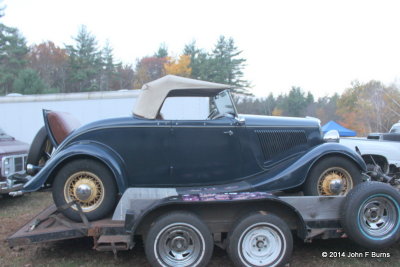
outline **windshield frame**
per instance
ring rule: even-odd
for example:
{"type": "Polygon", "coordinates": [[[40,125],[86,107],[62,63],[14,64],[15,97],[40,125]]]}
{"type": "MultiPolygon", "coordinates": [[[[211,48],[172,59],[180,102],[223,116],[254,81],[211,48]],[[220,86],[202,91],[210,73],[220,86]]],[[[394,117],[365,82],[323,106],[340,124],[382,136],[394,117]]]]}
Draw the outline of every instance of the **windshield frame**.
{"type": "Polygon", "coordinates": [[[216,115],[222,116],[226,116],[228,114],[234,117],[234,118],[238,118],[238,113],[236,107],[229,89],[225,89],[209,99],[211,99],[210,105],[213,106],[214,106],[218,113],[216,115]],[[226,106],[226,102],[225,104],[220,102],[219,103],[216,101],[219,97],[220,96],[225,98],[223,99],[229,99],[232,109],[230,113],[230,111],[225,112],[221,112],[223,107],[220,107],[221,103],[222,104],[225,106],[226,106]],[[227,96],[222,96],[222,95],[226,95],[227,96]]]}

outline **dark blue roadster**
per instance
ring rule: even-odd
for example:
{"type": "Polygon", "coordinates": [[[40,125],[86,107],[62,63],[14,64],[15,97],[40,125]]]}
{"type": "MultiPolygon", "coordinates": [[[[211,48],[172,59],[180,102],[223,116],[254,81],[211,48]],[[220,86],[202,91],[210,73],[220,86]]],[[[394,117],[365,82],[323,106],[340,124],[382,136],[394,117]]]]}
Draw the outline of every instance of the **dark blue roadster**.
{"type": "MultiPolygon", "coordinates": [[[[297,118],[243,115],[238,114],[229,92],[230,86],[168,75],[144,85],[131,117],[102,120],[80,127],[67,114],[44,110],[45,126],[36,136],[28,158],[28,171],[34,176],[24,187],[23,191],[29,192],[52,186],[54,202],[60,207],[72,202],[79,204],[89,219],[94,220],[104,217],[114,209],[119,196],[129,187],[176,188],[182,193],[196,190],[202,192],[276,191],[303,191],[305,195],[343,195],[362,180],[362,173],[367,169],[361,157],[350,149],[335,142],[335,138],[326,141],[322,135],[319,121],[314,118],[297,118]],[[209,116],[200,120],[164,120],[160,110],[168,97],[203,97],[209,99],[209,116]]],[[[77,207],[73,206],[63,211],[71,219],[80,220],[77,207]]]]}

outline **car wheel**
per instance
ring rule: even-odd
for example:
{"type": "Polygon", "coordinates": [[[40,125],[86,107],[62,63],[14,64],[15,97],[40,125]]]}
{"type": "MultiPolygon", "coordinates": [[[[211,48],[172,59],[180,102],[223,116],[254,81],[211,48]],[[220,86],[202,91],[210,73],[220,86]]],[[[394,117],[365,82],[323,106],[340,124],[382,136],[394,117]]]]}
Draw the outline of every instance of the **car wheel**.
{"type": "Polygon", "coordinates": [[[361,172],[355,164],[348,159],[340,157],[329,157],[318,162],[311,170],[303,188],[304,195],[324,195],[328,196],[337,195],[345,195],[355,186],[363,181],[361,172]]]}
{"type": "Polygon", "coordinates": [[[367,182],[355,187],[347,196],[342,211],[341,223],[346,233],[353,241],[362,246],[372,249],[383,248],[391,245],[399,239],[400,235],[400,195],[397,190],[386,184],[378,182],[367,182]]]}
{"type": "MultiPolygon", "coordinates": [[[[81,206],[83,212],[89,220],[95,220],[103,218],[109,214],[115,207],[117,196],[117,189],[114,177],[107,167],[97,161],[88,159],[83,159],[70,162],[63,166],[56,176],[53,185],[53,198],[57,208],[74,201],[81,206]]],[[[76,221],[82,221],[77,207],[73,205],[70,208],[61,210],[65,216],[76,221]]]]}
{"type": "Polygon", "coordinates": [[[148,261],[153,266],[196,266],[198,267],[207,265],[212,255],[214,245],[212,236],[206,224],[193,214],[186,212],[172,212],[156,220],[149,229],[145,238],[145,250],[148,261]]]}
{"type": "Polygon", "coordinates": [[[247,216],[239,222],[228,235],[228,246],[227,250],[230,258],[235,266],[283,266],[290,258],[293,247],[293,241],[291,232],[285,221],[272,214],[264,214],[254,213],[253,215],[247,216]]]}
{"type": "MultiPolygon", "coordinates": [[[[31,164],[35,166],[44,166],[47,161],[50,157],[51,154],[53,150],[53,146],[49,138],[45,127],[43,126],[38,132],[34,138],[28,152],[27,160],[26,164],[31,164]]],[[[36,173],[28,173],[32,175],[36,173]]]]}

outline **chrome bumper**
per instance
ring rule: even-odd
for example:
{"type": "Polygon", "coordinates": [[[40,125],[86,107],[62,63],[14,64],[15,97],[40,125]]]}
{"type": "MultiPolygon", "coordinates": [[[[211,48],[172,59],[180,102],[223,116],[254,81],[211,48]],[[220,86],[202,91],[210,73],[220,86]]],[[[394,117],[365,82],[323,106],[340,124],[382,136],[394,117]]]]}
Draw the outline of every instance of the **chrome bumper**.
{"type": "Polygon", "coordinates": [[[0,194],[9,194],[11,192],[17,191],[22,189],[23,188],[23,184],[13,184],[15,183],[11,180],[6,180],[8,181],[0,182],[0,194]]]}

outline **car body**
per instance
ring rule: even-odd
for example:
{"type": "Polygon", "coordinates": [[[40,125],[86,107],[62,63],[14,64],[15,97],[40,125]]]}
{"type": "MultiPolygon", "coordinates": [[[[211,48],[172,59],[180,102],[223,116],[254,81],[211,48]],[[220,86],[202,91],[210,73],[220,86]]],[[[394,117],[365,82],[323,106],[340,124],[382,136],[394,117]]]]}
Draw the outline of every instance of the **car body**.
{"type": "Polygon", "coordinates": [[[26,181],[24,179],[16,181],[16,180],[11,178],[13,174],[21,174],[25,172],[25,166],[26,162],[27,154],[29,148],[28,144],[22,142],[17,140],[13,137],[7,134],[1,129],[0,130],[0,190],[0,194],[7,194],[14,191],[18,190],[22,188],[22,181],[26,181]]]}
{"type": "Polygon", "coordinates": [[[400,122],[394,123],[388,133],[371,133],[365,138],[341,138],[340,143],[352,149],[358,150],[361,154],[367,164],[378,164],[382,170],[386,173],[396,173],[400,172],[400,122]]]}
{"type": "MultiPolygon", "coordinates": [[[[78,128],[70,127],[62,115],[44,110],[45,125],[51,141],[56,149],[46,164],[24,187],[25,193],[52,186],[59,172],[72,161],[88,159],[101,163],[109,170],[116,184],[117,192],[121,195],[128,187],[179,188],[184,191],[211,187],[214,191],[278,191],[299,188],[304,184],[312,168],[320,161],[328,157],[337,157],[345,159],[355,166],[360,173],[366,170],[365,164],[360,156],[351,149],[334,142],[324,142],[319,121],[314,118],[299,118],[247,115],[238,115],[229,92],[230,86],[168,75],[144,86],[134,109],[133,116],[97,121],[78,128]],[[167,97],[205,97],[210,99],[210,113],[208,118],[188,120],[163,119],[160,111],[167,97]]],[[[68,195],[68,189],[59,193],[68,195]]],[[[72,183],[71,192],[82,192],[74,190],[72,183]]]]}

